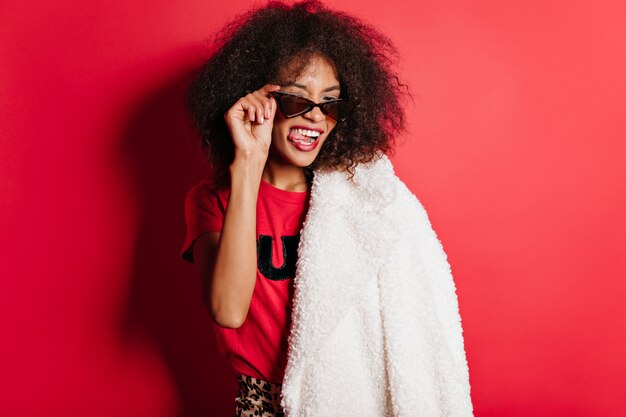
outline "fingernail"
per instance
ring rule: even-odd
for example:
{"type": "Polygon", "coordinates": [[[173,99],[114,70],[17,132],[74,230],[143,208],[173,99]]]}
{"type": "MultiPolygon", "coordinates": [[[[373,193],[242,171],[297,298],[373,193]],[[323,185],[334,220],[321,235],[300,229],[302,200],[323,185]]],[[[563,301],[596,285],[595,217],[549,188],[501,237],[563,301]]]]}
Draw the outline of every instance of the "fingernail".
{"type": "Polygon", "coordinates": [[[264,117],[262,116],[260,116],[260,121],[259,119],[261,125],[262,124],[264,123],[264,117]]]}

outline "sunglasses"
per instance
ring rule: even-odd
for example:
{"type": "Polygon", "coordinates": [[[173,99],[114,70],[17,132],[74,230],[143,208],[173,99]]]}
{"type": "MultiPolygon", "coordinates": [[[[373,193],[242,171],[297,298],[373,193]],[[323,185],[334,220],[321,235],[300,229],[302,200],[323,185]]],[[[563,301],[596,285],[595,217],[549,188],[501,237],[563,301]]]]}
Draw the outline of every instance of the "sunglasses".
{"type": "Polygon", "coordinates": [[[284,117],[289,118],[295,117],[312,111],[315,107],[319,107],[322,113],[336,121],[341,122],[346,120],[352,108],[351,104],[347,101],[343,99],[338,99],[317,103],[303,97],[294,94],[277,91],[269,94],[276,99],[279,108],[284,117]]]}

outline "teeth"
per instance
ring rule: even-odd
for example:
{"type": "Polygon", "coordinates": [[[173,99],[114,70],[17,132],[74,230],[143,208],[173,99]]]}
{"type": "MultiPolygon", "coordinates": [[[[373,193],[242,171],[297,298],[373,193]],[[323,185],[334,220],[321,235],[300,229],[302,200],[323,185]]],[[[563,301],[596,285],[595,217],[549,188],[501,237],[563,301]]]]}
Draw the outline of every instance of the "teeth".
{"type": "Polygon", "coordinates": [[[291,131],[299,134],[305,136],[309,137],[316,138],[319,136],[320,136],[320,132],[315,131],[306,129],[302,129],[298,128],[299,129],[292,129],[291,131]]]}

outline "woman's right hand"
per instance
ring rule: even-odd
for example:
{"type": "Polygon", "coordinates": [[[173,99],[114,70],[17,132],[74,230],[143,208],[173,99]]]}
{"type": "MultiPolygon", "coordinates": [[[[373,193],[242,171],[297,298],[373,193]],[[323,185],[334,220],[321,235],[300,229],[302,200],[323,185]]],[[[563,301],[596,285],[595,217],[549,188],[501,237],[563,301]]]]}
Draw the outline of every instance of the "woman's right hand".
{"type": "Polygon", "coordinates": [[[277,107],[276,99],[268,97],[269,93],[280,89],[280,85],[266,84],[265,86],[242,97],[225,113],[225,120],[235,147],[235,158],[242,156],[265,161],[268,156],[272,135],[273,122],[277,107]]]}

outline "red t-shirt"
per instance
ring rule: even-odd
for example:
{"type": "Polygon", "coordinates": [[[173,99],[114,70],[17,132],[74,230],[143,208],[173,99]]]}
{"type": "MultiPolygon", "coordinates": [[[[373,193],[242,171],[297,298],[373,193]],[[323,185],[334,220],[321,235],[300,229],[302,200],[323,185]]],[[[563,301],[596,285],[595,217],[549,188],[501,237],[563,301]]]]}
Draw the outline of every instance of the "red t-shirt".
{"type": "MultiPolygon", "coordinates": [[[[235,372],[269,381],[276,384],[282,384],[287,360],[287,337],[290,329],[293,292],[293,283],[300,233],[309,203],[309,192],[292,192],[277,188],[262,179],[260,183],[257,204],[257,275],[248,315],[242,326],[237,329],[224,328],[214,322],[214,326],[218,348],[229,360],[235,372]]],[[[230,189],[211,192],[210,181],[202,180],[187,193],[185,204],[187,235],[181,251],[182,259],[193,263],[192,244],[204,232],[221,231],[230,189]]]]}

